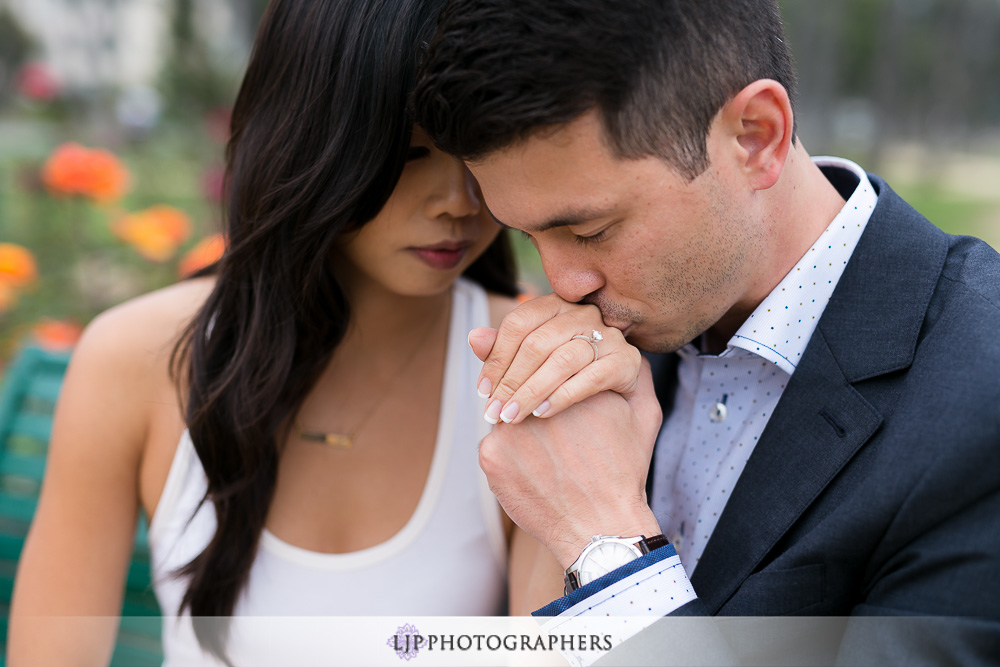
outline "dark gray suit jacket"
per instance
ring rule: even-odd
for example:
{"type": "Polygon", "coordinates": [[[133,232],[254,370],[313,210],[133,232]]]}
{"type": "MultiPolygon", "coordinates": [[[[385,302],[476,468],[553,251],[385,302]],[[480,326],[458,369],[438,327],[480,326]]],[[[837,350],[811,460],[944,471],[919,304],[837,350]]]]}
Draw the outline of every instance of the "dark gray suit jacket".
{"type": "MultiPolygon", "coordinates": [[[[869,176],[880,197],[877,206],[799,364],[743,472],[691,579],[699,599],[681,609],[681,614],[728,615],[887,616],[906,615],[966,617],[935,646],[965,665],[987,656],[1000,659],[1000,256],[981,240],[945,235],[909,206],[878,177],[869,176]]],[[[676,380],[676,355],[653,359],[657,391],[666,416],[671,408],[676,380]]],[[[853,649],[845,645],[841,653],[866,649],[859,663],[880,655],[892,662],[907,662],[898,638],[886,637],[884,652],[872,652],[870,636],[853,649]]]]}

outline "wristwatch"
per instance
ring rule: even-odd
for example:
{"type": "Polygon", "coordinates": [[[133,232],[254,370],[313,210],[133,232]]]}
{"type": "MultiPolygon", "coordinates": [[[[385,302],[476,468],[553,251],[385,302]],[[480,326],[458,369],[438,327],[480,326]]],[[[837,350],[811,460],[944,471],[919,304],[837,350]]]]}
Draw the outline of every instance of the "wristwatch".
{"type": "Polygon", "coordinates": [[[644,536],[628,537],[594,535],[584,548],[578,559],[566,570],[564,580],[564,594],[568,594],[574,590],[654,550],[670,543],[664,535],[660,534],[648,538],[644,536]]]}

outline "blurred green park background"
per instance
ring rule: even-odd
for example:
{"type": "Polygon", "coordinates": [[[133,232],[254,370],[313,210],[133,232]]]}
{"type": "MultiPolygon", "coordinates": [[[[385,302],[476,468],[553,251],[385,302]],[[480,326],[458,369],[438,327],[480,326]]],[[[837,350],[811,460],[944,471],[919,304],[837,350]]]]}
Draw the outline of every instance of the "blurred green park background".
{"type": "MultiPolygon", "coordinates": [[[[79,328],[100,311],[130,297],[171,282],[213,256],[221,219],[219,201],[227,118],[265,0],[0,0],[0,367],[18,343],[33,336],[52,346],[70,345],[79,328]],[[103,153],[57,151],[69,141],[103,153]]],[[[810,153],[843,155],[886,177],[896,190],[947,232],[977,235],[1000,248],[1000,0],[783,0],[782,5],[801,80],[798,110],[800,135],[810,153]]],[[[533,249],[517,239],[524,277],[543,290],[545,283],[533,249]]]]}

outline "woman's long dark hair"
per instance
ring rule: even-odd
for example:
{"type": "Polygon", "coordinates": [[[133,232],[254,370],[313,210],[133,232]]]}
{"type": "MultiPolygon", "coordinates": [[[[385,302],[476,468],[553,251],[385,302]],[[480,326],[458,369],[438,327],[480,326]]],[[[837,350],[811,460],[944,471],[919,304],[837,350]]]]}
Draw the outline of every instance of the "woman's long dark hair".
{"type": "MultiPolygon", "coordinates": [[[[191,578],[179,612],[187,608],[192,616],[231,616],[249,575],[276,484],[280,442],[288,435],[285,426],[321,373],[346,332],[350,306],[329,265],[338,237],[372,219],[388,200],[403,170],[413,125],[406,108],[422,48],[432,35],[443,0],[273,0],[264,16],[234,109],[227,155],[227,250],[217,266],[215,288],[173,352],[172,369],[175,379],[187,387],[186,423],[209,482],[205,500],[214,504],[218,528],[205,550],[178,572],[191,578]]],[[[466,273],[489,290],[510,295],[516,294],[512,255],[503,234],[466,273]]],[[[201,644],[223,659],[222,639],[196,627],[201,644]]]]}

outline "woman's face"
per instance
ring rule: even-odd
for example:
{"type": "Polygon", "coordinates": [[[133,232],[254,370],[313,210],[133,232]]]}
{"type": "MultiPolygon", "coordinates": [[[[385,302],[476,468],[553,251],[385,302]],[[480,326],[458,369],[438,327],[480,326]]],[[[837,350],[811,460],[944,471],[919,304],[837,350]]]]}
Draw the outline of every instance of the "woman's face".
{"type": "Polygon", "coordinates": [[[381,211],[360,230],[347,236],[340,247],[346,265],[341,266],[348,284],[376,286],[396,294],[410,296],[431,296],[447,290],[455,280],[493,241],[500,229],[481,203],[481,194],[477,184],[463,163],[438,150],[419,127],[414,127],[408,159],[398,183],[381,211]]]}

